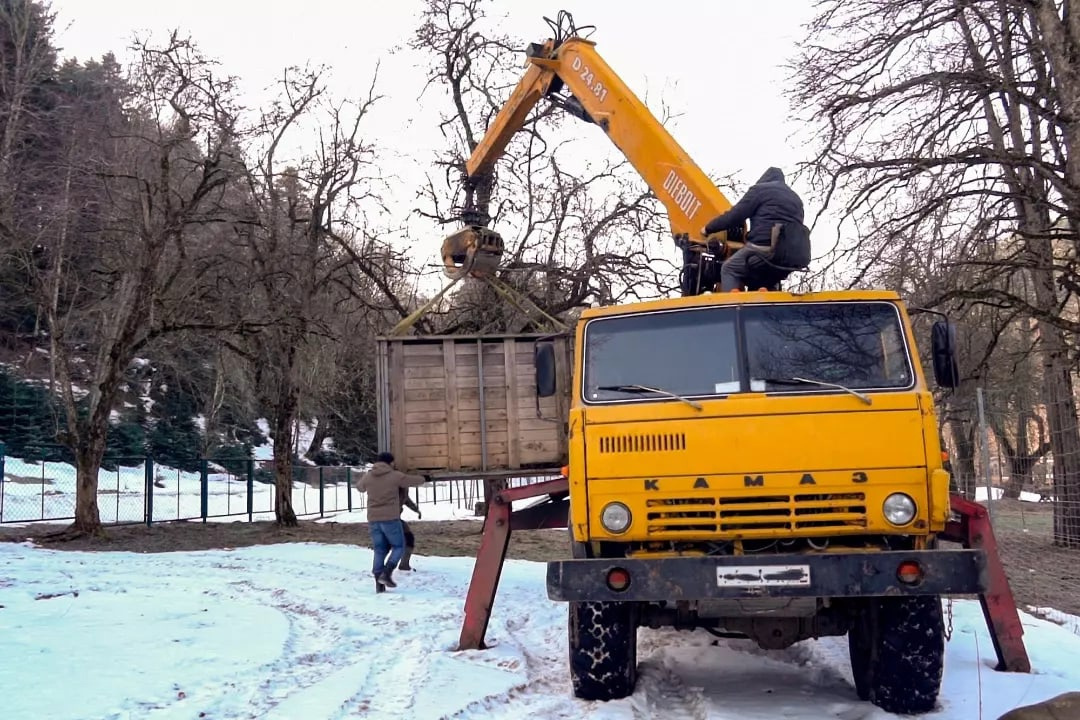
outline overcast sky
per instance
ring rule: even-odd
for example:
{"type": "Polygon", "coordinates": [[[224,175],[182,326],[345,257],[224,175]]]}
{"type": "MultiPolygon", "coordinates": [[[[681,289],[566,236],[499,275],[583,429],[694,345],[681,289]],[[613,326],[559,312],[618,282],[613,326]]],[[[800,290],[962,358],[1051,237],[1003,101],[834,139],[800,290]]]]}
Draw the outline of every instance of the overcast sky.
{"type": "MultiPolygon", "coordinates": [[[[788,82],[782,64],[790,58],[812,12],[811,0],[760,0],[756,2],[677,0],[649,3],[638,0],[506,0],[496,5],[507,16],[501,29],[512,36],[538,42],[550,35],[542,16],[554,17],[561,8],[572,12],[578,25],[594,24],[597,49],[628,84],[658,113],[659,95],[679,116],[670,128],[674,136],[707,173],[734,175],[747,186],[772,164],[789,171],[806,153],[788,141],[792,128],[784,123],[790,112],[782,91],[788,82]]],[[[57,40],[62,56],[84,60],[112,50],[124,61],[134,33],[160,35],[175,27],[190,33],[206,54],[219,60],[228,72],[240,77],[253,105],[287,65],[322,62],[333,69],[330,87],[339,96],[362,94],[369,86],[376,61],[381,61],[378,90],[388,97],[375,109],[366,126],[387,152],[386,158],[408,170],[410,158],[420,166],[440,144],[437,113],[417,100],[423,88],[422,59],[408,51],[390,52],[406,43],[416,26],[421,0],[292,0],[188,0],[182,3],[160,3],[141,0],[52,0],[58,16],[57,40]]],[[[433,228],[431,239],[415,238],[415,250],[436,262],[443,232],[433,228]]],[[[597,152],[616,157],[618,152],[595,127],[581,125],[583,137],[595,136],[597,152]]],[[[411,204],[415,186],[406,188],[395,204],[411,204]]],[[[806,196],[808,221],[816,210],[813,199],[806,196]]]]}

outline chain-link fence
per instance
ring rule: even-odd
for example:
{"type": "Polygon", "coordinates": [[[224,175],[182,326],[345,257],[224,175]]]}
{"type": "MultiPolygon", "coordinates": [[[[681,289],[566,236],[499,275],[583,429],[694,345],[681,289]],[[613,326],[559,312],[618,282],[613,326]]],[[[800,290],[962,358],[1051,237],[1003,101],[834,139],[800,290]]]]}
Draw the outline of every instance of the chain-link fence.
{"type": "Polygon", "coordinates": [[[943,408],[943,436],[954,481],[954,490],[987,506],[1012,589],[1018,604],[1059,622],[1067,619],[1054,616],[1050,608],[1080,616],[1080,430],[1077,423],[1077,401],[1062,396],[1046,402],[1025,397],[1018,387],[995,389],[980,388],[969,397],[947,398],[943,408]]]}
{"type": "MultiPolygon", "coordinates": [[[[260,520],[273,519],[276,488],[274,461],[200,458],[185,464],[195,470],[179,469],[157,464],[149,457],[126,458],[106,457],[98,476],[97,503],[103,524],[125,524],[188,520],[237,519],[260,520]]],[[[73,520],[75,513],[77,473],[73,464],[57,461],[30,461],[4,456],[0,445],[0,524],[73,520]]],[[[297,516],[307,517],[366,510],[366,495],[356,490],[353,482],[367,467],[313,466],[292,466],[292,505],[297,516]]],[[[445,479],[410,490],[412,498],[420,505],[438,505],[452,517],[474,516],[493,486],[482,478],[445,479]]],[[[542,476],[503,479],[500,486],[516,486],[550,478],[542,476]]]]}

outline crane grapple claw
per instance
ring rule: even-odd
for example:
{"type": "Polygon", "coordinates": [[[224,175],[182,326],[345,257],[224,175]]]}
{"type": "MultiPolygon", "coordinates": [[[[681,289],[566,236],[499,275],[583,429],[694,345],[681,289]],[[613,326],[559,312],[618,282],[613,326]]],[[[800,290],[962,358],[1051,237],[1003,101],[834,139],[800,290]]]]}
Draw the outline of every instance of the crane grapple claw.
{"type": "Polygon", "coordinates": [[[468,275],[477,278],[491,275],[499,266],[504,249],[504,243],[500,234],[487,228],[478,226],[469,226],[445,238],[442,247],[442,255],[444,263],[444,273],[453,280],[468,275]]]}

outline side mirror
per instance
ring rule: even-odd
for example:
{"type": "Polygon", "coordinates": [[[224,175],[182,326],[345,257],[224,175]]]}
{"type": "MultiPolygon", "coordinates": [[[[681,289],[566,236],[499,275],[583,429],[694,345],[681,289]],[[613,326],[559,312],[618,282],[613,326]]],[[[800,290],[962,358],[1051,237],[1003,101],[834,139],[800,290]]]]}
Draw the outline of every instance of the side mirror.
{"type": "Polygon", "coordinates": [[[933,323],[931,335],[931,348],[933,367],[936,382],[939,386],[947,388],[954,388],[960,384],[960,375],[956,351],[956,326],[951,321],[941,320],[933,323]]]}
{"type": "Polygon", "coordinates": [[[550,397],[556,393],[556,366],[554,344],[549,342],[535,344],[534,358],[536,389],[537,397],[550,397]]]}

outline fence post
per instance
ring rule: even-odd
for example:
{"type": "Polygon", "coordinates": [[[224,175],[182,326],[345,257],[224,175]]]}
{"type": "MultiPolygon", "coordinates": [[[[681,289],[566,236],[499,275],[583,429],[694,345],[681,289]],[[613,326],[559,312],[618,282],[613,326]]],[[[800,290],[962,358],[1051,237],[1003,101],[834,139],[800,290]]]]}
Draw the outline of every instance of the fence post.
{"type": "Polygon", "coordinates": [[[319,466],[319,510],[320,518],[324,517],[324,513],[325,505],[324,501],[325,497],[324,470],[323,466],[319,466]]]}
{"type": "Polygon", "coordinates": [[[146,493],[145,514],[146,512],[145,522],[148,528],[152,525],[153,509],[154,468],[152,457],[148,456],[145,461],[145,481],[146,493]]]}
{"type": "MultiPolygon", "coordinates": [[[[349,512],[352,512],[353,508],[352,503],[352,489],[351,466],[346,466],[346,474],[345,472],[347,491],[347,507],[349,512]]],[[[2,457],[0,457],[0,470],[2,470],[2,457]]]]}
{"type": "Polygon", "coordinates": [[[976,395],[981,441],[980,456],[983,469],[984,479],[987,490],[987,510],[988,516],[992,521],[993,489],[990,467],[989,442],[989,433],[985,415],[985,407],[983,391],[982,387],[976,387],[976,395]]]}
{"type": "Polygon", "coordinates": [[[5,485],[4,481],[5,473],[5,467],[6,445],[0,440],[0,522],[3,518],[4,500],[4,489],[5,485]]]}
{"type": "Polygon", "coordinates": [[[207,521],[208,511],[208,461],[205,457],[200,460],[200,510],[201,518],[204,523],[207,521]]]}
{"type": "Polygon", "coordinates": [[[254,497],[253,499],[254,487],[253,473],[254,459],[248,458],[246,465],[247,502],[247,511],[249,518],[249,522],[253,522],[253,515],[254,497]]]}

